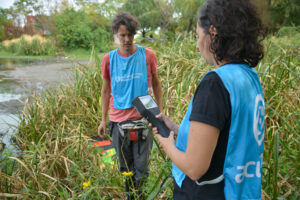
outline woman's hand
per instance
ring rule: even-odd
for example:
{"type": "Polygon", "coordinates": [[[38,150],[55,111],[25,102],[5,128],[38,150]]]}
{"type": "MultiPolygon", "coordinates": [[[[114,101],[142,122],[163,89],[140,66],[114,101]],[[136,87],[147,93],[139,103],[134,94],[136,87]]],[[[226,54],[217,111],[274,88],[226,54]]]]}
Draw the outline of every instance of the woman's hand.
{"type": "Polygon", "coordinates": [[[175,146],[174,133],[175,132],[171,131],[169,137],[167,138],[163,137],[159,134],[157,132],[157,129],[158,128],[153,128],[153,131],[156,133],[156,137],[158,138],[160,145],[168,156],[169,156],[169,153],[168,152],[171,146],[175,146]],[[155,129],[156,129],[155,131],[154,129],[155,129]]]}
{"type": "Polygon", "coordinates": [[[171,146],[175,146],[174,133],[175,130],[177,135],[178,130],[178,126],[174,123],[165,115],[161,113],[160,114],[155,117],[157,118],[161,118],[166,125],[170,130],[170,134],[168,138],[164,137],[162,137],[159,133],[157,128],[156,127],[152,127],[152,125],[153,124],[149,123],[150,128],[151,126],[154,133],[155,133],[157,138],[158,138],[160,145],[164,150],[167,155],[168,155],[168,148],[169,150],[171,146]]]}
{"type": "MultiPolygon", "coordinates": [[[[170,130],[171,131],[173,131],[176,136],[178,132],[178,125],[176,124],[170,119],[165,115],[161,113],[157,115],[156,114],[156,118],[161,118],[165,124],[170,130]]],[[[152,123],[149,124],[152,128],[151,124],[152,123]]]]}

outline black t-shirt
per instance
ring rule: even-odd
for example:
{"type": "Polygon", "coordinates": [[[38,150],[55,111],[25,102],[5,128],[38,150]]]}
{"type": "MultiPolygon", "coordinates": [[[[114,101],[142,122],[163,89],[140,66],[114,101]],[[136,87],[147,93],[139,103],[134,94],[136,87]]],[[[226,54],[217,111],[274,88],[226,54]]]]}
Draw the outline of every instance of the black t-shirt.
{"type": "MultiPolygon", "coordinates": [[[[199,84],[194,95],[192,111],[189,120],[192,121],[197,121],[211,125],[219,129],[220,133],[214,153],[208,170],[198,181],[199,182],[212,180],[223,174],[223,169],[227,147],[230,124],[231,120],[231,108],[230,97],[228,92],[220,78],[215,72],[213,72],[206,75],[199,84]]],[[[224,199],[224,180],[217,184],[210,184],[199,186],[187,176],[186,177],[180,189],[175,183],[174,186],[174,199],[224,199]]]]}

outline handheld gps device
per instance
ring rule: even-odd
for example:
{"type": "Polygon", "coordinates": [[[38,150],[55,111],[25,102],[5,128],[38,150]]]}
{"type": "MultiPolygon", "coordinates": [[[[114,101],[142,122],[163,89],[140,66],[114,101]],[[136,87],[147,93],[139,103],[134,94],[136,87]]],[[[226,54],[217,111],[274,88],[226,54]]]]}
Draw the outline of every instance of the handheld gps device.
{"type": "Polygon", "coordinates": [[[158,131],[159,134],[164,137],[168,137],[170,133],[170,131],[161,118],[156,118],[156,117],[160,112],[159,108],[157,104],[154,100],[150,95],[142,95],[144,96],[139,96],[134,98],[132,101],[133,106],[134,106],[139,113],[145,118],[155,127],[157,127],[158,131]]]}

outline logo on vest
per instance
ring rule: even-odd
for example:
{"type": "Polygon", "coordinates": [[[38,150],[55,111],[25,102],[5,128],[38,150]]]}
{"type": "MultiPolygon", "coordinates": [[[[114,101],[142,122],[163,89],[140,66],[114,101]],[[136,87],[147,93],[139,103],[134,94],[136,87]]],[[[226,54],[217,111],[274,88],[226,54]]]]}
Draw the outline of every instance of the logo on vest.
{"type": "Polygon", "coordinates": [[[261,177],[261,173],[262,165],[263,154],[260,155],[260,160],[256,161],[250,161],[245,164],[247,165],[241,166],[237,166],[237,167],[238,170],[242,170],[243,171],[235,176],[235,180],[237,183],[241,183],[243,182],[245,178],[252,178],[254,177],[259,178],[261,177]]]}
{"type": "Polygon", "coordinates": [[[134,73],[136,74],[121,76],[117,76],[116,75],[115,80],[117,83],[121,82],[125,82],[130,81],[134,79],[140,79],[142,77],[142,73],[134,73]]]}
{"type": "Polygon", "coordinates": [[[254,116],[253,125],[253,129],[254,137],[257,142],[259,146],[261,145],[264,139],[264,117],[265,113],[264,106],[264,100],[261,94],[259,94],[256,96],[255,103],[254,116]]]}
{"type": "Polygon", "coordinates": [[[115,79],[115,80],[117,83],[121,81],[121,77],[120,76],[116,76],[115,79]]]}

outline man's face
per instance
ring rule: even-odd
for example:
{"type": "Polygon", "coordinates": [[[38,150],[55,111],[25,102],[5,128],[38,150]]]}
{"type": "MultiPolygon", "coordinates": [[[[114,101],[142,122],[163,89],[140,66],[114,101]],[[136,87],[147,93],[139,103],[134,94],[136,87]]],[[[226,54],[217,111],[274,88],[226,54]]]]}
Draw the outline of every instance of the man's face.
{"type": "Polygon", "coordinates": [[[126,51],[131,51],[134,45],[133,41],[134,39],[134,34],[132,34],[130,33],[125,25],[121,25],[119,28],[117,33],[116,34],[116,35],[118,38],[120,42],[120,48],[121,48],[126,51]]]}

